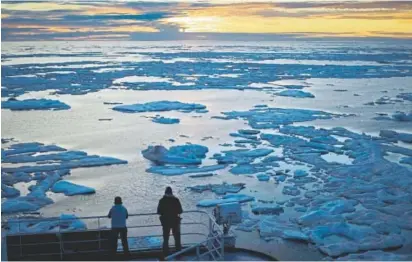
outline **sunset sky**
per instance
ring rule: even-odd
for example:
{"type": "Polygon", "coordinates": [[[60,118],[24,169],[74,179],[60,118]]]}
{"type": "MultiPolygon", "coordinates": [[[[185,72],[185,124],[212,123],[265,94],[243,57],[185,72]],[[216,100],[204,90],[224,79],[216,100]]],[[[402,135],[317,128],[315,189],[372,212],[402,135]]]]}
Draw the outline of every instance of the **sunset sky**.
{"type": "Polygon", "coordinates": [[[263,39],[281,37],[383,37],[412,38],[412,1],[326,1],[322,0],[304,1],[299,0],[267,1],[262,0],[170,1],[153,0],[149,1],[119,1],[2,1],[1,7],[2,27],[2,41],[49,40],[175,40],[186,39],[234,39],[238,37],[248,38],[259,37],[263,39]]]}

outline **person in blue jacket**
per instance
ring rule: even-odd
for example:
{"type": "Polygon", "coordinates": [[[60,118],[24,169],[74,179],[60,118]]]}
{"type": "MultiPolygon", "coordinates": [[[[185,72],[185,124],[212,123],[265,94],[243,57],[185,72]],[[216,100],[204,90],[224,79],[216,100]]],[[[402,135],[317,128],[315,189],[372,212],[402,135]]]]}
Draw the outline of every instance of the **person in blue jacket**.
{"type": "Polygon", "coordinates": [[[111,225],[113,237],[113,252],[116,253],[117,249],[117,241],[120,233],[120,236],[124,252],[124,253],[127,257],[129,254],[129,250],[127,238],[127,230],[126,221],[128,217],[128,212],[126,208],[122,205],[122,201],[121,197],[117,196],[114,201],[114,205],[110,210],[108,216],[111,220],[111,225]]]}

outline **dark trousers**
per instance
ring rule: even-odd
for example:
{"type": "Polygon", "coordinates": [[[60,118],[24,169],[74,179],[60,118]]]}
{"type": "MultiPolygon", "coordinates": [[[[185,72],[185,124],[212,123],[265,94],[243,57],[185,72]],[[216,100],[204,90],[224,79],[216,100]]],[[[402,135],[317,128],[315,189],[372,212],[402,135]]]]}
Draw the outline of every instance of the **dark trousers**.
{"type": "Polygon", "coordinates": [[[181,242],[180,222],[180,218],[175,218],[177,219],[161,219],[163,232],[163,255],[166,256],[169,254],[169,241],[170,231],[171,229],[175,240],[176,251],[180,251],[182,249],[181,242]]]}
{"type": "Polygon", "coordinates": [[[129,254],[129,250],[127,238],[127,228],[112,228],[113,248],[113,253],[116,253],[117,251],[117,247],[119,235],[120,233],[120,236],[124,252],[127,256],[129,254]]]}

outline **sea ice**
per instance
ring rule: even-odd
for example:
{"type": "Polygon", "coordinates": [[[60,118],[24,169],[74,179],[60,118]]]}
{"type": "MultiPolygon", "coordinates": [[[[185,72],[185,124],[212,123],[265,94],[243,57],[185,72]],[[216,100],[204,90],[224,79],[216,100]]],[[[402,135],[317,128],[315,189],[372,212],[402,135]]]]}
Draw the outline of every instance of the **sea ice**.
{"type": "Polygon", "coordinates": [[[266,174],[258,174],[257,177],[259,181],[268,181],[270,180],[270,176],[266,174]]]}
{"type": "Polygon", "coordinates": [[[7,198],[18,197],[20,195],[20,191],[11,186],[7,186],[7,185],[2,183],[1,186],[1,197],[3,198],[7,198]]]}
{"type": "MultiPolygon", "coordinates": [[[[16,198],[10,198],[2,203],[2,213],[9,213],[34,211],[39,209],[46,205],[53,203],[51,199],[47,197],[46,192],[50,190],[56,182],[60,180],[64,176],[69,174],[71,168],[98,166],[116,164],[123,164],[128,162],[119,159],[108,157],[102,157],[94,155],[89,156],[85,152],[79,151],[66,151],[66,149],[53,145],[46,145],[39,143],[18,143],[2,149],[2,162],[17,164],[30,162],[35,164],[31,166],[12,166],[2,168],[2,195],[8,194],[10,197],[12,192],[16,198]],[[21,182],[29,182],[33,180],[37,181],[35,185],[32,185],[28,188],[30,192],[25,196],[18,196],[16,191],[12,190],[11,185],[21,182]]],[[[66,184],[62,180],[61,184],[66,184]]]]}
{"type": "Polygon", "coordinates": [[[169,176],[180,175],[188,173],[198,173],[215,171],[226,167],[226,165],[209,165],[211,166],[193,167],[188,167],[168,166],[153,166],[146,170],[146,172],[159,174],[169,176]]]}
{"type": "Polygon", "coordinates": [[[402,112],[397,112],[392,115],[392,119],[397,120],[395,121],[407,122],[412,121],[412,111],[408,113],[402,112]]]}
{"type": "Polygon", "coordinates": [[[205,191],[211,191],[219,195],[223,195],[227,193],[237,193],[243,189],[244,187],[245,189],[245,184],[243,183],[229,184],[224,182],[221,184],[211,184],[201,185],[191,186],[187,188],[189,189],[196,192],[201,193],[205,191]]]}
{"type": "Polygon", "coordinates": [[[319,119],[329,119],[333,117],[345,116],[347,115],[341,115],[329,113],[321,111],[314,110],[296,109],[272,108],[255,108],[248,111],[240,111],[222,112],[226,116],[217,118],[228,120],[233,119],[243,119],[248,120],[249,124],[252,128],[258,129],[273,128],[277,128],[281,125],[286,125],[291,124],[295,122],[301,122],[314,120],[319,119]]]}
{"type": "Polygon", "coordinates": [[[257,215],[279,215],[279,214],[284,212],[284,208],[276,204],[255,204],[257,205],[252,205],[251,208],[252,212],[257,215]]]}
{"type": "Polygon", "coordinates": [[[61,232],[68,231],[83,230],[87,229],[86,224],[74,215],[70,214],[63,214],[57,219],[40,221],[42,220],[36,221],[36,219],[25,220],[24,217],[21,219],[12,218],[7,221],[8,231],[9,234],[30,233],[61,232]]]}
{"type": "Polygon", "coordinates": [[[95,190],[92,188],[80,185],[75,184],[67,181],[58,181],[51,187],[51,191],[55,193],[63,193],[68,196],[78,195],[85,194],[94,194],[95,190]]]}
{"type": "Polygon", "coordinates": [[[285,90],[278,93],[276,93],[276,95],[281,96],[293,97],[300,98],[312,98],[316,97],[312,94],[308,92],[306,92],[299,90],[292,89],[290,90],[285,90]]]}
{"type": "Polygon", "coordinates": [[[397,142],[398,140],[407,143],[412,143],[412,134],[404,133],[399,133],[395,131],[389,130],[381,130],[379,134],[382,137],[390,139],[391,142],[397,142]]]}
{"type": "Polygon", "coordinates": [[[325,225],[318,226],[311,230],[309,230],[310,239],[315,243],[322,252],[333,257],[340,256],[344,254],[377,249],[398,248],[403,245],[404,239],[401,235],[396,234],[382,235],[378,234],[374,229],[369,227],[350,224],[343,222],[336,223],[329,223],[325,225]]]}
{"type": "Polygon", "coordinates": [[[252,201],[254,200],[254,197],[242,194],[229,194],[224,196],[220,199],[202,200],[197,203],[197,206],[202,207],[210,207],[215,206],[219,204],[229,203],[236,202],[240,202],[240,203],[252,201]]]}
{"type": "Polygon", "coordinates": [[[261,172],[264,172],[270,169],[271,168],[269,165],[259,164],[238,164],[230,169],[229,172],[236,175],[247,174],[253,174],[261,172]]]}
{"type": "Polygon", "coordinates": [[[405,157],[401,159],[400,162],[400,163],[405,164],[411,165],[412,167],[412,157],[405,157]]]}
{"type": "Polygon", "coordinates": [[[233,163],[246,164],[254,161],[254,159],[268,155],[272,153],[274,151],[271,149],[265,149],[261,148],[263,149],[256,149],[252,150],[246,149],[242,149],[226,151],[223,151],[224,155],[219,154],[215,154],[212,158],[216,159],[219,164],[229,164],[233,163]]]}
{"type": "Polygon", "coordinates": [[[8,173],[17,172],[24,172],[28,173],[37,172],[45,172],[49,171],[69,169],[78,168],[93,167],[109,165],[127,164],[127,161],[114,158],[110,157],[102,157],[93,155],[89,156],[83,158],[70,161],[63,161],[59,164],[25,166],[5,168],[4,167],[3,171],[8,173]]]}
{"type": "Polygon", "coordinates": [[[244,129],[242,129],[240,130],[237,131],[241,134],[248,135],[256,135],[260,133],[260,131],[258,130],[244,129]]]}
{"type": "Polygon", "coordinates": [[[25,100],[14,100],[2,101],[1,103],[1,107],[5,109],[16,110],[65,110],[70,109],[70,106],[62,102],[57,100],[43,99],[27,99],[25,100]]]}
{"type": "Polygon", "coordinates": [[[302,170],[298,170],[300,169],[294,171],[294,178],[300,178],[308,176],[308,173],[306,171],[302,170]]]}
{"type": "Polygon", "coordinates": [[[303,232],[294,224],[289,221],[284,220],[273,216],[266,216],[268,217],[263,217],[260,221],[258,225],[259,233],[262,238],[279,237],[290,240],[306,241],[310,238],[303,232]]]}
{"type": "Polygon", "coordinates": [[[163,124],[175,124],[180,123],[180,120],[177,118],[168,118],[161,116],[157,116],[153,118],[152,117],[152,122],[163,124]]]}
{"type": "Polygon", "coordinates": [[[406,255],[397,254],[383,251],[381,250],[372,250],[374,251],[369,251],[362,253],[357,253],[349,254],[349,255],[337,258],[336,260],[341,261],[409,261],[412,259],[406,255]]]}
{"type": "Polygon", "coordinates": [[[301,193],[299,189],[297,187],[293,186],[284,186],[283,190],[282,191],[283,194],[287,195],[296,196],[300,194],[301,193]]]}
{"type": "Polygon", "coordinates": [[[201,164],[203,158],[205,158],[208,151],[207,147],[201,145],[191,144],[186,144],[188,145],[172,146],[169,150],[164,147],[159,145],[155,146],[150,146],[146,149],[142,151],[142,155],[147,159],[159,164],[189,165],[197,165],[201,164]]]}
{"type": "Polygon", "coordinates": [[[397,95],[397,98],[400,98],[405,100],[412,101],[412,93],[401,93],[397,95]]]}
{"type": "Polygon", "coordinates": [[[116,106],[112,108],[113,110],[128,113],[150,112],[171,111],[173,110],[185,112],[191,112],[197,110],[201,110],[206,108],[206,106],[200,104],[196,104],[184,103],[176,101],[156,101],[154,102],[150,102],[143,104],[122,105],[116,106]]]}
{"type": "MultiPolygon", "coordinates": [[[[14,155],[26,153],[39,153],[55,151],[66,151],[66,149],[53,145],[46,145],[39,143],[34,142],[32,143],[22,143],[14,144],[7,148],[6,149],[2,149],[2,154],[4,154],[4,156],[14,155]]],[[[3,157],[2,160],[3,162],[3,157]]]]}
{"type": "Polygon", "coordinates": [[[212,173],[205,173],[203,174],[199,174],[189,175],[189,177],[194,178],[209,177],[216,175],[212,173]]]}

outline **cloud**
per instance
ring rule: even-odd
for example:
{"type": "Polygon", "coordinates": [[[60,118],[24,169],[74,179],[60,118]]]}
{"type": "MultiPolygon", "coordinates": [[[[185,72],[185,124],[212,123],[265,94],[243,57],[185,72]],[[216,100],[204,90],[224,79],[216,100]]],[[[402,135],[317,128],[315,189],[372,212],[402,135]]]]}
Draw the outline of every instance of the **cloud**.
{"type": "Polygon", "coordinates": [[[266,0],[241,0],[199,1],[195,0],[157,1],[130,1],[124,0],[95,1],[75,0],[70,2],[55,0],[54,2],[46,1],[2,1],[2,39],[8,41],[15,39],[26,40],[78,39],[95,39],[105,35],[113,38],[142,39],[174,39],[220,39],[241,38],[268,39],[269,35],[294,37],[311,36],[379,36],[412,37],[412,1],[352,1],[348,2],[315,0],[310,1],[290,0],[266,0]]]}

